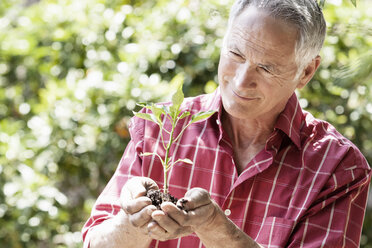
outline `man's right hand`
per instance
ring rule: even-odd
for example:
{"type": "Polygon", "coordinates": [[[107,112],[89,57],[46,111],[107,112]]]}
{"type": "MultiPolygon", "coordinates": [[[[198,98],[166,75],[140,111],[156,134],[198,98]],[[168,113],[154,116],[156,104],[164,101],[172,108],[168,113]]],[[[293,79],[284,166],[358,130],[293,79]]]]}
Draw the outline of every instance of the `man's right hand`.
{"type": "Polygon", "coordinates": [[[129,247],[145,248],[149,247],[152,239],[148,234],[147,226],[152,220],[151,214],[156,210],[156,207],[151,204],[151,200],[146,195],[147,191],[151,189],[158,189],[158,187],[154,181],[149,178],[141,177],[135,177],[127,181],[121,190],[120,199],[121,211],[112,218],[108,219],[91,229],[88,235],[88,238],[91,248],[98,248],[102,247],[109,248],[124,248],[129,247]]]}
{"type": "Polygon", "coordinates": [[[147,235],[148,231],[147,226],[152,220],[151,214],[156,210],[155,206],[151,204],[151,200],[146,196],[147,192],[151,189],[155,190],[159,189],[157,185],[152,179],[144,177],[135,177],[129,180],[128,180],[121,191],[120,200],[122,208],[127,215],[132,226],[141,230],[141,233],[147,235]]]}

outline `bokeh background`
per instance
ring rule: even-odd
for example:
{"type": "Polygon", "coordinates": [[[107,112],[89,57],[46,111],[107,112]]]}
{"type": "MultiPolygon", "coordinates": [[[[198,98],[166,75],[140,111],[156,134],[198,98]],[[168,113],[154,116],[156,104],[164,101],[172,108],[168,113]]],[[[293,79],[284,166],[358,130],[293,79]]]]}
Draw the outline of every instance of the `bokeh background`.
{"type": "MultiPolygon", "coordinates": [[[[187,96],[213,91],[217,86],[216,74],[220,49],[232,0],[39,0],[0,0],[0,247],[82,247],[80,229],[88,217],[95,200],[113,173],[128,142],[127,124],[138,101],[161,101],[169,96],[167,84],[175,75],[182,73],[185,77],[184,91],[187,96]]],[[[316,116],[329,121],[343,134],[358,146],[371,164],[372,156],[372,1],[360,0],[355,8],[350,1],[327,0],[324,7],[325,15],[328,25],[328,35],[322,52],[323,62],[315,77],[307,87],[299,93],[302,106],[316,116]]],[[[362,248],[372,247],[372,195],[370,194],[362,238],[362,248]]]]}

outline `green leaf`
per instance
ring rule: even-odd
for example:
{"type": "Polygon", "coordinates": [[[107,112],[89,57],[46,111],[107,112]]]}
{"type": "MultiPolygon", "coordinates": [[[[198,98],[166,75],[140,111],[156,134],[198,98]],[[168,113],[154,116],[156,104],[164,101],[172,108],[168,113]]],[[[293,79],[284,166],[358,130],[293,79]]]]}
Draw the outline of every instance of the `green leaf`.
{"type": "Polygon", "coordinates": [[[323,8],[325,3],[325,0],[320,0],[319,5],[320,8],[323,8]]]}
{"type": "Polygon", "coordinates": [[[182,89],[184,78],[183,74],[178,74],[172,79],[171,83],[170,83],[172,88],[176,88],[176,92],[172,95],[172,105],[170,108],[170,114],[174,120],[178,116],[179,112],[179,109],[184,99],[184,95],[182,89]]]}
{"type": "Polygon", "coordinates": [[[180,73],[175,76],[174,76],[170,82],[170,87],[173,89],[171,90],[177,89],[181,86],[183,85],[184,81],[184,75],[181,73],[180,73]]]}
{"type": "MultiPolygon", "coordinates": [[[[320,8],[323,8],[325,4],[325,0],[320,0],[319,3],[320,8]]],[[[354,6],[355,8],[357,4],[356,0],[350,0],[351,2],[354,6]]]]}
{"type": "Polygon", "coordinates": [[[139,154],[142,156],[157,156],[161,162],[164,167],[164,161],[159,154],[158,154],[154,152],[146,152],[139,154]]]}
{"type": "Polygon", "coordinates": [[[181,83],[177,89],[177,91],[173,94],[172,98],[172,102],[173,106],[177,107],[177,110],[182,103],[184,99],[184,95],[182,89],[182,85],[181,83]]]}
{"type": "Polygon", "coordinates": [[[133,113],[135,116],[140,118],[143,119],[153,122],[158,123],[156,118],[155,115],[151,114],[143,113],[133,112],[133,113]]]}
{"type": "Polygon", "coordinates": [[[188,111],[184,111],[186,112],[183,112],[181,116],[180,115],[179,119],[182,119],[190,115],[191,113],[188,111]]]}
{"type": "Polygon", "coordinates": [[[147,156],[158,155],[156,153],[145,152],[140,154],[142,155],[140,156],[147,156]]]}
{"type": "Polygon", "coordinates": [[[192,116],[191,122],[190,124],[206,119],[215,113],[217,111],[211,110],[210,111],[202,112],[200,112],[192,116]]]}
{"type": "Polygon", "coordinates": [[[188,164],[193,165],[193,163],[190,159],[184,158],[186,159],[179,159],[166,169],[168,169],[168,170],[174,165],[179,162],[182,162],[188,164]]]}
{"type": "Polygon", "coordinates": [[[170,106],[166,105],[163,105],[162,108],[164,112],[164,113],[169,114],[170,114],[170,106]]]}
{"type": "Polygon", "coordinates": [[[162,114],[166,114],[165,110],[163,108],[159,107],[154,104],[151,106],[151,110],[155,116],[155,117],[160,125],[162,122],[161,116],[162,114]]]}
{"type": "Polygon", "coordinates": [[[150,110],[152,110],[152,106],[155,104],[152,103],[136,103],[136,105],[141,107],[142,108],[150,110]]]}
{"type": "Polygon", "coordinates": [[[189,159],[185,158],[186,159],[180,159],[177,161],[183,162],[189,164],[191,164],[192,166],[193,162],[189,159]]]}
{"type": "Polygon", "coordinates": [[[143,102],[138,102],[140,103],[136,103],[136,105],[141,107],[144,108],[150,109],[152,105],[152,104],[147,103],[143,102]]]}
{"type": "Polygon", "coordinates": [[[180,85],[176,92],[173,94],[172,99],[172,105],[170,109],[171,113],[171,115],[174,119],[179,113],[179,109],[184,99],[184,95],[182,89],[182,84],[180,84],[180,85]]]}

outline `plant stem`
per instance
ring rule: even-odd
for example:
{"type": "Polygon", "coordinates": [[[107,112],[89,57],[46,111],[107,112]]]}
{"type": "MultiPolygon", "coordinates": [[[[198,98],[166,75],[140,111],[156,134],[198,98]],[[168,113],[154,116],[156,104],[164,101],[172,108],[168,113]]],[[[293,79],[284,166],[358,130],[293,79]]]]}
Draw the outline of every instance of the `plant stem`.
{"type": "Polygon", "coordinates": [[[168,144],[166,148],[165,160],[163,166],[164,173],[163,171],[164,177],[164,185],[163,190],[164,194],[167,194],[168,192],[168,178],[167,174],[168,174],[169,160],[169,154],[171,146],[173,142],[173,137],[175,126],[176,123],[172,122],[171,121],[172,125],[169,141],[168,144]]]}
{"type": "Polygon", "coordinates": [[[165,169],[163,175],[164,173],[164,185],[163,190],[164,194],[167,194],[168,192],[168,183],[167,179],[168,181],[167,176],[167,172],[165,169]]]}
{"type": "Polygon", "coordinates": [[[180,137],[181,137],[183,133],[190,124],[191,123],[188,124],[183,128],[179,134],[174,140],[175,143],[180,137]]]}
{"type": "Polygon", "coordinates": [[[170,146],[172,142],[170,140],[167,146],[166,152],[165,159],[163,166],[164,181],[164,185],[163,190],[164,194],[167,194],[168,192],[168,178],[167,178],[169,163],[169,156],[170,146]]]}

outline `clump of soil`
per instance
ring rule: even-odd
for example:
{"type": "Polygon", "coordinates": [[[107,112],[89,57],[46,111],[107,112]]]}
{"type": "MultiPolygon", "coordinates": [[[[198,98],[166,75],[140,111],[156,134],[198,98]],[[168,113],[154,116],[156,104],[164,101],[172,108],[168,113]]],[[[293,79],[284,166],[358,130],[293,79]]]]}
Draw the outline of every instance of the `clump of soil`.
{"type": "Polygon", "coordinates": [[[171,202],[175,204],[176,206],[178,199],[173,196],[170,194],[169,193],[165,194],[164,193],[162,190],[149,190],[147,193],[147,198],[148,196],[151,200],[153,205],[157,207],[160,211],[160,205],[164,202],[171,202]]]}

